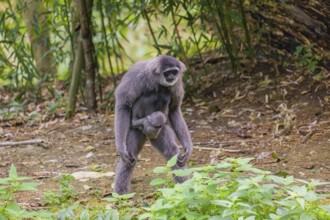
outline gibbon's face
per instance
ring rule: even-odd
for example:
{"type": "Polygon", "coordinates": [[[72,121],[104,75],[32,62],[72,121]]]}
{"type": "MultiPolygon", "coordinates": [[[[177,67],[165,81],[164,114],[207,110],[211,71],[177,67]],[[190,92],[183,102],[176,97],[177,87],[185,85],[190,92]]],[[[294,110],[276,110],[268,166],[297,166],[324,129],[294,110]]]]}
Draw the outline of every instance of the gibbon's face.
{"type": "Polygon", "coordinates": [[[174,68],[169,68],[162,72],[160,78],[160,84],[163,86],[168,87],[172,86],[178,81],[179,77],[179,69],[176,67],[172,67],[174,68]]]}

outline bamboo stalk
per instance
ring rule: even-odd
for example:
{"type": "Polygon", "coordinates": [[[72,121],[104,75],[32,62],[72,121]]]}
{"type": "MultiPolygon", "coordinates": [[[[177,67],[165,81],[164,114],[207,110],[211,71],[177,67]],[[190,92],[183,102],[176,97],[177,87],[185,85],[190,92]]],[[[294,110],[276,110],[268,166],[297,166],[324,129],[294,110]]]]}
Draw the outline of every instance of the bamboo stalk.
{"type": "Polygon", "coordinates": [[[75,111],[77,97],[79,85],[80,77],[82,69],[83,61],[83,48],[81,40],[79,36],[78,35],[78,39],[76,53],[73,70],[70,87],[69,94],[69,99],[66,112],[66,119],[70,118],[74,115],[75,111]]]}
{"type": "Polygon", "coordinates": [[[175,32],[176,34],[177,40],[178,38],[178,43],[179,43],[178,45],[180,49],[180,51],[185,61],[185,63],[188,67],[189,65],[189,61],[187,57],[187,55],[184,49],[180,34],[178,27],[178,23],[176,22],[175,15],[173,8],[173,0],[170,0],[169,2],[170,6],[170,10],[173,23],[175,32]]]}
{"type": "Polygon", "coordinates": [[[230,12],[229,14],[230,9],[228,5],[228,0],[224,0],[223,4],[223,8],[222,12],[224,17],[225,22],[228,33],[229,40],[233,51],[233,53],[235,60],[235,65],[238,71],[240,70],[240,65],[238,61],[238,54],[236,38],[233,31],[234,27],[233,26],[231,17],[230,12]]]}
{"type": "MultiPolygon", "coordinates": [[[[201,61],[203,61],[203,57],[200,49],[199,46],[198,42],[196,38],[196,33],[193,23],[194,25],[194,22],[190,22],[190,19],[193,19],[193,17],[189,11],[186,4],[185,5],[185,1],[182,1],[182,5],[186,12],[188,16],[188,24],[190,27],[192,31],[193,38],[193,40],[194,38],[193,43],[196,45],[199,57],[200,57],[201,61]]],[[[202,62],[202,63],[204,67],[204,62],[202,62]]]]}
{"type": "Polygon", "coordinates": [[[143,15],[147,21],[147,24],[150,32],[152,36],[153,40],[155,44],[155,48],[157,49],[158,53],[158,55],[161,54],[161,50],[160,49],[156,38],[150,22],[150,17],[149,19],[148,13],[145,8],[144,10],[143,8],[142,14],[143,12],[143,15]]]}
{"type": "Polygon", "coordinates": [[[110,68],[110,72],[112,80],[112,82],[114,89],[116,86],[116,82],[115,75],[111,59],[109,43],[107,38],[105,25],[104,18],[105,20],[104,15],[102,7],[102,0],[98,0],[98,8],[101,18],[101,24],[102,32],[106,48],[106,52],[108,61],[110,68]]]}
{"type": "Polygon", "coordinates": [[[254,57],[254,53],[253,48],[251,41],[250,34],[247,23],[246,15],[244,9],[243,1],[242,0],[238,0],[240,13],[241,13],[242,24],[244,31],[245,37],[248,47],[248,55],[251,61],[253,61],[254,57]]]}
{"type": "Polygon", "coordinates": [[[236,59],[234,54],[232,45],[230,41],[230,38],[228,32],[228,28],[225,21],[225,17],[223,12],[223,8],[222,6],[223,2],[220,3],[222,3],[219,7],[219,4],[217,0],[215,4],[216,6],[217,12],[220,20],[221,26],[223,30],[223,34],[227,47],[227,51],[230,57],[232,64],[232,68],[235,73],[236,73],[238,67],[237,67],[236,63],[236,59]]]}

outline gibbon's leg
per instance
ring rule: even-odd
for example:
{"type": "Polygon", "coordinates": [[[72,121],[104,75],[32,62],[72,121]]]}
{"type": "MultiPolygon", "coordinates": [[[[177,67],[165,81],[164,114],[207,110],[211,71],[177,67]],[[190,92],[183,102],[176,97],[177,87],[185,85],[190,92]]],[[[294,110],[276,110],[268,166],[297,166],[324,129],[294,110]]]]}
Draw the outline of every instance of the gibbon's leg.
{"type": "Polygon", "coordinates": [[[135,159],[135,161],[132,166],[126,163],[121,159],[120,160],[117,166],[116,171],[114,189],[116,193],[121,194],[119,195],[128,193],[131,181],[132,173],[136,163],[137,157],[138,154],[144,144],[146,140],[145,135],[140,131],[136,129],[129,129],[126,142],[127,147],[127,151],[130,157],[135,159]]]}
{"type": "MultiPolygon", "coordinates": [[[[174,132],[170,126],[168,125],[164,125],[161,130],[159,135],[158,135],[157,139],[153,140],[150,140],[151,145],[161,152],[164,157],[165,157],[167,161],[177,154],[181,155],[180,150],[178,145],[176,142],[176,137],[174,132]]],[[[175,176],[174,175],[174,179],[176,183],[181,183],[187,180],[188,176],[181,177],[175,176]]],[[[184,169],[187,167],[185,166],[180,166],[177,164],[171,168],[174,170],[177,169],[184,169]]]]}

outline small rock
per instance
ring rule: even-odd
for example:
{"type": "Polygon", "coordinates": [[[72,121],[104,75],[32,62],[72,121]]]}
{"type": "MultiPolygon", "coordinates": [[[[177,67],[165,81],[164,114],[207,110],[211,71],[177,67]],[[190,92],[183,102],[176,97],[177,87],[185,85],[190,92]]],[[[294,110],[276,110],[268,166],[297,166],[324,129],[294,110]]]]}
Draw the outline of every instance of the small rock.
{"type": "Polygon", "coordinates": [[[89,171],[79,171],[71,174],[74,178],[80,181],[87,181],[89,179],[95,179],[103,177],[111,177],[115,175],[115,173],[113,172],[102,173],[89,171]]]}

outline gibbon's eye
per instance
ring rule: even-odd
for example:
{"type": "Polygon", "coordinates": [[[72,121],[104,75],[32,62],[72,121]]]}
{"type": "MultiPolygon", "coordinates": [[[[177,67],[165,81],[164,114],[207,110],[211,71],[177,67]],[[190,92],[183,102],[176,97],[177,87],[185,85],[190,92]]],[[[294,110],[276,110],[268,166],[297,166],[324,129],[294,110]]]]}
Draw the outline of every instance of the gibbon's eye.
{"type": "Polygon", "coordinates": [[[172,76],[176,76],[178,72],[177,70],[167,70],[169,71],[165,71],[164,74],[165,77],[172,76]]]}

